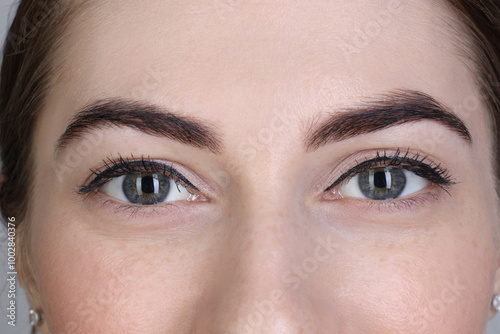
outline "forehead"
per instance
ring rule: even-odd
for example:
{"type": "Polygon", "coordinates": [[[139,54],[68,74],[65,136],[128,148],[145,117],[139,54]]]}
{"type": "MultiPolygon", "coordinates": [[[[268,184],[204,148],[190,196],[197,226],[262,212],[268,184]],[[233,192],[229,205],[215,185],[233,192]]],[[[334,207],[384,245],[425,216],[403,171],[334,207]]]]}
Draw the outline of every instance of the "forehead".
{"type": "Polygon", "coordinates": [[[471,74],[459,56],[457,27],[446,7],[430,1],[409,2],[400,0],[374,1],[228,1],[140,1],[104,1],[96,6],[89,6],[71,25],[64,49],[59,55],[62,66],[56,87],[64,87],[67,104],[64,109],[74,110],[94,99],[117,96],[141,99],[185,110],[196,109],[198,114],[221,108],[221,100],[227,108],[269,109],[311,106],[311,100],[320,105],[343,105],[363,97],[398,88],[421,90],[451,104],[470,94],[474,86],[471,74]]]}

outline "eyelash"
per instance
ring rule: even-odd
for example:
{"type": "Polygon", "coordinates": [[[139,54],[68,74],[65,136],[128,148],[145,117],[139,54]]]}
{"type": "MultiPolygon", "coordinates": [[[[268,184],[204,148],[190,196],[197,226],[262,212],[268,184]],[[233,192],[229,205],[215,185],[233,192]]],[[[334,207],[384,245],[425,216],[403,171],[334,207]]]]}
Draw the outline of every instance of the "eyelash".
{"type": "Polygon", "coordinates": [[[453,180],[449,172],[446,168],[441,167],[441,164],[436,164],[429,159],[428,155],[421,156],[421,153],[417,153],[410,157],[410,148],[404,153],[398,148],[394,154],[395,155],[387,155],[386,151],[381,152],[377,151],[375,158],[367,159],[345,172],[331,185],[324,190],[325,193],[331,191],[341,184],[347,181],[356,175],[372,168],[381,167],[398,167],[407,170],[416,174],[416,175],[424,178],[441,188],[449,194],[448,190],[452,185],[457,184],[453,180]]]}
{"type": "Polygon", "coordinates": [[[132,154],[130,158],[123,158],[120,154],[118,158],[108,157],[107,160],[103,160],[104,168],[102,171],[90,170],[96,176],[87,184],[78,186],[77,193],[81,195],[89,195],[98,191],[100,188],[113,179],[125,175],[139,172],[156,173],[161,173],[172,179],[178,184],[180,184],[190,190],[199,191],[199,189],[195,186],[185,177],[173,167],[153,160],[149,157],[142,157],[139,159],[134,158],[132,154]]]}
{"type": "MultiPolygon", "coordinates": [[[[410,157],[410,149],[403,153],[398,148],[393,155],[388,155],[386,151],[377,151],[375,158],[367,158],[345,172],[332,184],[324,190],[324,193],[331,191],[343,183],[347,182],[354,176],[371,168],[382,167],[398,167],[412,172],[438,186],[449,194],[448,189],[456,183],[446,168],[441,167],[441,164],[436,164],[425,155],[417,153],[410,157]]],[[[101,170],[90,170],[95,176],[89,183],[78,186],[77,194],[82,195],[91,195],[98,192],[99,189],[113,179],[128,174],[140,172],[161,173],[174,180],[178,184],[180,184],[190,191],[197,192],[200,190],[195,186],[183,175],[170,165],[152,160],[150,157],[143,157],[136,159],[132,154],[130,158],[123,158],[120,154],[117,158],[109,157],[103,161],[105,167],[101,170]]],[[[386,202],[401,202],[406,205],[411,205],[411,200],[419,201],[418,197],[414,198],[389,200],[386,202]]],[[[127,208],[134,208],[137,210],[137,205],[126,205],[127,208]]]]}

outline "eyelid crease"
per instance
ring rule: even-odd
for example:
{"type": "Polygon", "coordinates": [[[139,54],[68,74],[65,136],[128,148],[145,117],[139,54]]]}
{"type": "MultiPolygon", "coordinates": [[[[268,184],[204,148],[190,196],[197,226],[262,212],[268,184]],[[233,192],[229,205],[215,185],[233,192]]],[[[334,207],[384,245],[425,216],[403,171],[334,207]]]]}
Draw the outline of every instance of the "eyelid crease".
{"type": "Polygon", "coordinates": [[[472,135],[465,124],[453,110],[426,93],[420,91],[401,89],[387,93],[363,103],[357,107],[351,107],[341,111],[337,110],[330,114],[328,118],[313,126],[309,129],[305,145],[308,152],[315,150],[322,146],[361,135],[371,133],[399,125],[426,120],[437,122],[456,133],[468,143],[472,144],[472,135]]]}
{"type": "Polygon", "coordinates": [[[195,186],[185,177],[173,167],[166,164],[155,161],[149,157],[137,159],[131,154],[131,158],[124,158],[118,153],[119,158],[108,157],[107,160],[103,160],[104,166],[104,170],[100,171],[90,170],[95,175],[94,179],[87,184],[78,186],[77,193],[81,195],[89,194],[98,189],[111,180],[118,177],[129,174],[142,172],[159,173],[163,174],[171,178],[196,191],[200,190],[195,186]]]}
{"type": "Polygon", "coordinates": [[[382,156],[378,150],[375,158],[367,159],[360,163],[356,162],[356,166],[341,174],[341,176],[332,184],[325,189],[324,192],[330,191],[346,180],[368,169],[376,167],[396,167],[400,166],[402,168],[414,173],[419,176],[423,177],[442,188],[446,191],[445,187],[457,184],[453,180],[447,169],[441,167],[441,164],[436,164],[431,161],[427,162],[428,158],[428,155],[421,155],[420,153],[416,153],[413,157],[409,158],[410,152],[409,147],[406,152],[402,155],[401,150],[398,148],[393,156],[388,156],[385,149],[382,156]]]}

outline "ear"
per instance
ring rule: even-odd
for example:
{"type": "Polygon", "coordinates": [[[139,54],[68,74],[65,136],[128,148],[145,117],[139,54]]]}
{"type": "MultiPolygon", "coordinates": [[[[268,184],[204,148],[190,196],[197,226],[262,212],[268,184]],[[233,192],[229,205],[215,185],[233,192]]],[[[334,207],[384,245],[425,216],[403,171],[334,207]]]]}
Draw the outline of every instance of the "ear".
{"type": "Polygon", "coordinates": [[[43,309],[37,282],[36,279],[33,263],[31,245],[31,237],[29,225],[29,221],[25,221],[17,223],[16,232],[16,266],[19,282],[26,292],[26,293],[30,307],[36,310],[42,310],[42,321],[41,325],[37,326],[37,330],[42,333],[49,333],[46,322],[43,319],[43,309]]]}
{"type": "MultiPolygon", "coordinates": [[[[495,276],[494,286],[493,293],[491,297],[492,298],[492,300],[495,295],[500,294],[500,246],[499,244],[497,251],[497,259],[498,257],[497,264],[497,268],[495,276]]],[[[488,320],[489,318],[489,320],[493,318],[497,313],[491,306],[490,309],[488,320]]]]}

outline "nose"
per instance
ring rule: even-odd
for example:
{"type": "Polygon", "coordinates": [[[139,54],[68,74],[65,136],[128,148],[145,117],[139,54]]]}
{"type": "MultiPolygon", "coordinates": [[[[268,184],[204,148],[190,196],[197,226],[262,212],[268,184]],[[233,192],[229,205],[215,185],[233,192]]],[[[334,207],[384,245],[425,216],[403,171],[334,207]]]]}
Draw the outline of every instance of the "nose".
{"type": "Polygon", "coordinates": [[[326,299],[314,287],[318,285],[313,283],[323,261],[330,256],[327,249],[321,249],[308,224],[307,219],[297,203],[293,203],[293,199],[286,201],[281,198],[267,198],[258,200],[253,195],[250,200],[243,204],[236,204],[231,210],[234,214],[229,223],[231,227],[223,238],[224,251],[219,260],[217,273],[212,288],[204,303],[201,317],[204,321],[198,322],[201,332],[246,334],[251,333],[286,334],[303,333],[321,333],[320,329],[317,308],[325,309],[326,299]]]}

